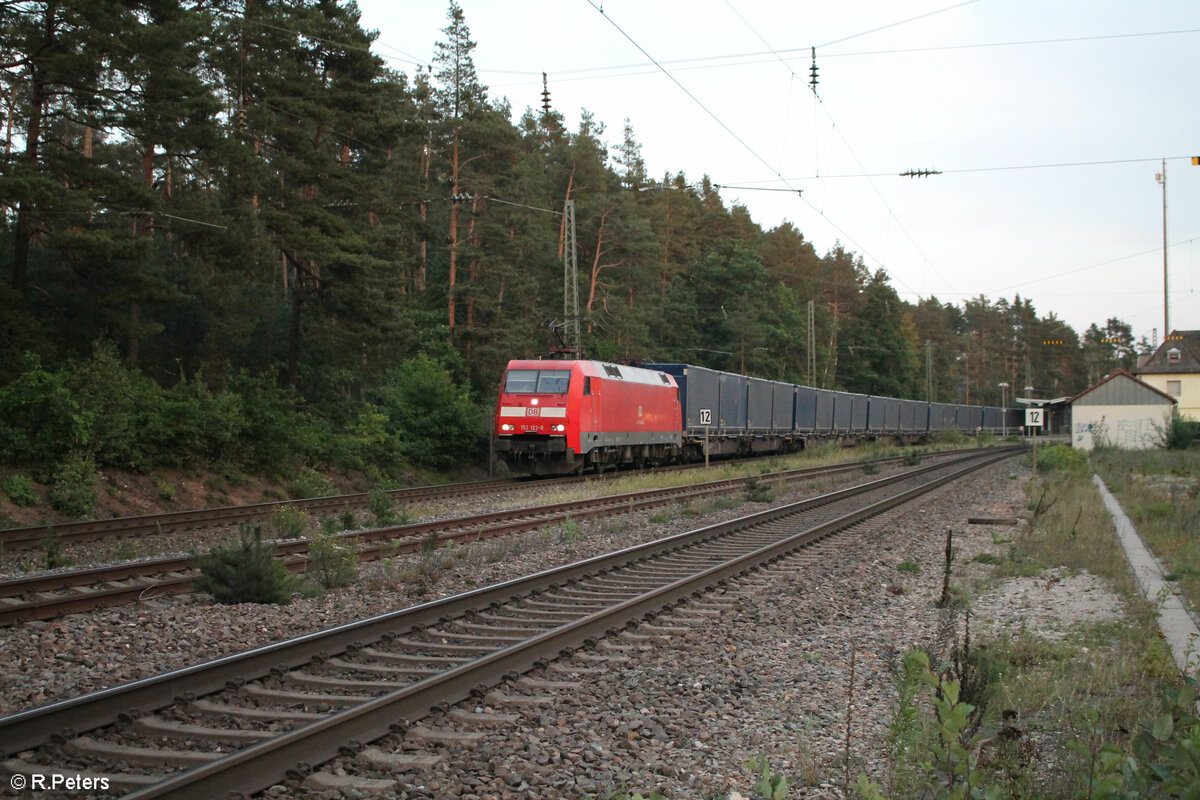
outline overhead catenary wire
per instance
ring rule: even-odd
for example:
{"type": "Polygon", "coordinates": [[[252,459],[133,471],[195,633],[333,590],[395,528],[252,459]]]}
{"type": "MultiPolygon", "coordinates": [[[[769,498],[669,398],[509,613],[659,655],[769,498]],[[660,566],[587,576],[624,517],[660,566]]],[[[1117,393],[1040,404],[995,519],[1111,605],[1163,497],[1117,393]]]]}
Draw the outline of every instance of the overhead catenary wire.
{"type": "MultiPolygon", "coordinates": [[[[593,0],[586,1],[597,11],[625,38],[640,52],[652,61],[665,76],[669,79],[722,128],[734,138],[749,153],[772,172],[778,173],[766,159],[752,147],[689,90],[664,66],[659,62],[628,33],[604,12],[603,8],[593,0]]],[[[820,215],[822,219],[833,227],[862,254],[881,267],[885,267],[882,261],[875,256],[843,228],[835,223],[824,213],[801,195],[802,200],[820,215]]],[[[779,175],[779,179],[793,191],[800,193],[796,187],[791,187],[789,179],[779,175]]],[[[892,276],[909,291],[921,296],[897,276],[892,276]]]]}
{"type": "Polygon", "coordinates": [[[615,29],[639,51],[651,61],[655,66],[699,107],[747,151],[773,173],[778,174],[777,170],[760,154],[753,148],[697,97],[665,67],[656,60],[627,32],[604,12],[602,5],[598,5],[594,0],[587,0],[588,4],[601,14],[615,29]]]}
{"type": "MultiPolygon", "coordinates": [[[[893,219],[923,261],[951,290],[955,290],[954,286],[931,261],[891,206],[877,185],[871,180],[871,185],[881,203],[887,212],[888,230],[893,219]]],[[[816,47],[811,49],[812,61],[810,87],[819,107],[826,115],[848,152],[865,174],[867,169],[846,137],[837,127],[832,115],[817,89],[818,81],[818,67],[816,61],[816,47]]],[[[977,2],[977,0],[966,0],[953,6],[886,25],[837,41],[844,41],[871,33],[900,25],[977,2]]],[[[741,15],[737,14],[739,18],[754,34],[757,38],[770,48],[770,43],[741,15]]],[[[794,76],[794,72],[784,59],[776,53],[777,60],[794,76]]],[[[899,275],[892,274],[894,279],[912,290],[899,275]]],[[[886,268],[886,261],[882,260],[877,262],[886,268]]],[[[733,8],[729,0],[725,2],[733,8]]]]}
{"type": "MultiPolygon", "coordinates": [[[[588,80],[604,80],[616,77],[634,77],[659,71],[663,65],[678,72],[706,69],[721,69],[754,65],[782,59],[786,65],[788,57],[805,57],[810,53],[812,45],[770,50],[676,59],[663,59],[654,64],[643,62],[604,66],[556,69],[555,74],[561,82],[588,80]]],[[[1200,34],[1200,27],[1162,31],[995,42],[986,42],[843,52],[822,52],[821,59],[830,59],[913,54],[947,51],[1013,47],[1029,47],[1111,40],[1200,34]]],[[[481,72],[497,75],[540,77],[540,71],[481,68],[481,72]]],[[[503,88],[507,86],[527,85],[527,81],[507,83],[494,83],[491,88],[503,88]]]]}
{"type": "MultiPolygon", "coordinates": [[[[1161,156],[1069,162],[1055,162],[1035,164],[1007,165],[955,168],[937,168],[936,174],[946,175],[1012,171],[1069,168],[1144,163],[1158,163],[1165,159],[1161,156]]],[[[897,168],[886,172],[828,174],[805,176],[794,176],[787,178],[789,182],[820,180],[892,177],[907,177],[905,172],[897,168]]],[[[1190,161],[1193,156],[1189,155],[1165,156],[1167,162],[1182,161],[1190,161]]],[[[770,180],[747,179],[737,182],[748,184],[773,182],[770,180]]]]}

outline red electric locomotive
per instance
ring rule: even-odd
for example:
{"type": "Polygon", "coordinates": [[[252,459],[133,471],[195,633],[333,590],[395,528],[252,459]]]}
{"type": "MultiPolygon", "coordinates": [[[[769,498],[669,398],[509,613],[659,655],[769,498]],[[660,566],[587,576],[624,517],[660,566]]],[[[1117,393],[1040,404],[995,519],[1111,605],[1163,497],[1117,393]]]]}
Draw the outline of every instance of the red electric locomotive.
{"type": "Polygon", "coordinates": [[[508,365],[497,404],[495,449],[497,457],[503,459],[513,471],[534,474],[557,474],[580,472],[591,465],[601,472],[607,467],[649,465],[673,461],[680,455],[682,432],[681,411],[677,386],[672,375],[647,369],[586,360],[513,360],[508,365]]]}

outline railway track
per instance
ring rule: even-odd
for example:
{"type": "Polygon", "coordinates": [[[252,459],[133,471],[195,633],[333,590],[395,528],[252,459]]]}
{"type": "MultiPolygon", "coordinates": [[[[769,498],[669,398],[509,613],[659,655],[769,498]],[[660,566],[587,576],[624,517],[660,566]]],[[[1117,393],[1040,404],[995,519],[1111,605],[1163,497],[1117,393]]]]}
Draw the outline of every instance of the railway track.
{"type": "MultiPolygon", "coordinates": [[[[317,515],[367,507],[370,500],[370,493],[349,494],[305,499],[275,501],[239,506],[216,507],[109,519],[59,523],[0,530],[0,546],[7,552],[35,549],[50,535],[63,544],[109,538],[138,536],[172,530],[184,530],[230,526],[267,519],[282,509],[295,508],[317,515]]],[[[386,492],[391,501],[405,504],[437,499],[527,488],[530,482],[518,479],[491,480],[390,490],[386,492]]],[[[561,481],[555,480],[543,482],[549,486],[561,481]]]]}
{"type": "Polygon", "coordinates": [[[484,695],[505,678],[546,662],[691,599],[729,579],[892,508],[981,467],[1015,454],[998,449],[955,459],[533,575],[102,691],[0,718],[0,769],[27,782],[56,772],[90,780],[102,796],[208,798],[257,791],[340,755],[359,754],[390,772],[407,770],[404,753],[388,754],[364,746],[388,734],[428,736],[424,721],[468,697],[484,695]]]}
{"type": "MultiPolygon", "coordinates": [[[[281,509],[294,508],[315,515],[339,513],[347,509],[360,509],[369,506],[371,493],[352,493],[325,497],[275,501],[238,506],[215,507],[99,520],[53,523],[0,530],[0,552],[10,553],[36,549],[51,536],[61,545],[113,538],[125,538],[169,531],[227,527],[269,519],[281,509]]],[[[403,504],[492,493],[523,490],[532,487],[543,488],[616,478],[621,473],[609,473],[604,475],[530,479],[509,478],[387,490],[390,502],[403,504]]],[[[663,467],[675,471],[701,468],[702,463],[663,467]]]]}
{"type": "MultiPolygon", "coordinates": [[[[356,548],[361,562],[447,545],[528,531],[566,522],[617,514],[742,491],[747,479],[736,478],[476,515],[342,533],[337,539],[356,548]]],[[[0,626],[141,601],[147,599],[190,592],[197,572],[194,555],[153,558],[121,564],[63,571],[0,581],[0,626]]],[[[791,470],[759,476],[766,483],[788,483],[864,469],[864,461],[845,464],[791,470]]],[[[303,573],[309,568],[309,538],[276,543],[275,553],[293,573],[303,573]]],[[[875,465],[899,463],[903,457],[874,460],[875,465]]]]}

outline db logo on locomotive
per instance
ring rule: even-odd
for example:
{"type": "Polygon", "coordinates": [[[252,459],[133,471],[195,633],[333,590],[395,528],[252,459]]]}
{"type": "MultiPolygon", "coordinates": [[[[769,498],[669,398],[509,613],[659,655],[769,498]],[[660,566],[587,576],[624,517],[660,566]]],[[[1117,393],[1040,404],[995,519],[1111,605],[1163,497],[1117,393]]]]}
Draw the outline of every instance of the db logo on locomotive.
{"type": "Polygon", "coordinates": [[[526,416],[531,417],[539,417],[541,409],[538,407],[527,407],[526,412],[526,416]]]}

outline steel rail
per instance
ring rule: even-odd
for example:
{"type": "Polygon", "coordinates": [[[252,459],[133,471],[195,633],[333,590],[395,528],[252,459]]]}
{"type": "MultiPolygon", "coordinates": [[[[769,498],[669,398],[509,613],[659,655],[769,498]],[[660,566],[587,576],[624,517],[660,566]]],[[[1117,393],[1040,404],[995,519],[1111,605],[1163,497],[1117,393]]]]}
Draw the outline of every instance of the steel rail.
{"type": "MultiPolygon", "coordinates": [[[[415,630],[519,595],[536,592],[641,559],[645,559],[743,527],[750,521],[761,523],[853,496],[968,460],[969,457],[919,468],[725,522],[453,596],[232,655],[77,697],[40,706],[0,718],[0,752],[11,754],[40,745],[56,734],[82,732],[114,723],[121,715],[166,707],[185,694],[202,695],[217,691],[231,682],[261,677],[276,669],[293,669],[323,653],[336,652],[378,639],[397,630],[415,630]]],[[[995,450],[988,454],[1000,458],[1014,455],[1016,450],[995,450]]]]}
{"type": "MultiPolygon", "coordinates": [[[[651,490],[425,522],[341,533],[338,540],[368,543],[358,551],[358,560],[365,561],[418,551],[429,544],[432,535],[437,546],[454,541],[484,539],[531,530],[569,518],[577,520],[656,507],[723,492],[746,485],[747,478],[736,478],[651,490]]],[[[25,578],[0,580],[0,626],[140,601],[148,598],[191,592],[196,563],[195,556],[168,556],[121,564],[61,571],[25,578]],[[105,587],[53,598],[45,594],[76,587],[105,587]],[[166,575],[131,585],[105,585],[166,575]],[[33,596],[32,601],[18,599],[33,596]]],[[[902,461],[904,456],[792,470],[755,476],[763,482],[788,482],[858,470],[868,463],[885,464],[902,461]]],[[[312,540],[304,538],[275,544],[275,555],[284,557],[288,570],[303,574],[309,563],[307,552],[312,540]]]]}
{"type": "Polygon", "coordinates": [[[970,472],[1012,454],[992,454],[931,481],[698,572],[507,647],[258,744],[252,744],[218,760],[172,775],[162,782],[126,794],[123,800],[151,800],[155,798],[198,800],[263,789],[284,779],[300,765],[320,764],[344,753],[348,743],[369,743],[433,713],[434,708],[464,700],[495,682],[495,676],[526,671],[563,652],[581,647],[589,640],[618,632],[624,626],[659,612],[730,578],[777,559],[799,547],[894,508],[970,472]]]}
{"type": "MultiPolygon", "coordinates": [[[[316,512],[368,506],[371,493],[353,493],[315,498],[273,501],[237,506],[225,506],[94,520],[54,523],[0,530],[0,544],[9,549],[26,549],[35,547],[48,536],[53,536],[64,542],[114,536],[127,536],[208,525],[226,525],[269,517],[281,508],[298,508],[316,512]]],[[[471,494],[509,488],[525,488],[533,484],[515,479],[492,480],[388,490],[387,494],[393,501],[412,502],[448,495],[471,494]]]]}

